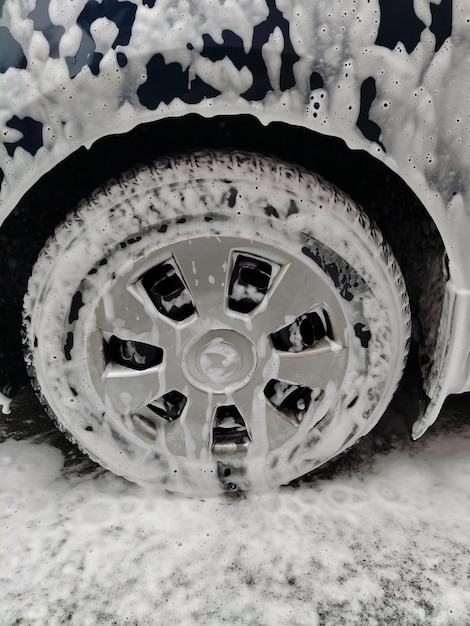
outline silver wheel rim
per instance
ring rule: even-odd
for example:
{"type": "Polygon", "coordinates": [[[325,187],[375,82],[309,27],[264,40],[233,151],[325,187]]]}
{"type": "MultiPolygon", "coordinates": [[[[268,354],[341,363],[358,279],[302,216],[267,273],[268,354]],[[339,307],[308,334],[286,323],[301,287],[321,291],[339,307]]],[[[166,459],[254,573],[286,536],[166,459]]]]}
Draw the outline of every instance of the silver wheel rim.
{"type": "Polygon", "coordinates": [[[197,460],[238,459],[245,456],[264,456],[294,437],[300,424],[307,431],[315,425],[316,408],[330,380],[340,390],[348,363],[347,324],[338,295],[328,277],[311,262],[263,243],[234,237],[214,236],[185,239],[146,253],[111,281],[96,306],[86,348],[88,367],[93,386],[109,412],[145,447],[165,450],[166,454],[197,460]]]}

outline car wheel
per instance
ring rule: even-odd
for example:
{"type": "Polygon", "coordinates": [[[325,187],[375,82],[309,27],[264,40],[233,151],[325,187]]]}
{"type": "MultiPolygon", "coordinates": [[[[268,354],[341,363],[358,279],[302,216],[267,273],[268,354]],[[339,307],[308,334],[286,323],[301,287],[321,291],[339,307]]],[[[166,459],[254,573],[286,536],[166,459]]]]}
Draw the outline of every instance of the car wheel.
{"type": "Polygon", "coordinates": [[[26,361],[39,396],[60,428],[98,463],[134,482],[197,495],[237,489],[264,489],[283,484],[314,469],[346,449],[372,428],[387,407],[401,376],[407,352],[410,322],[407,294],[398,265],[378,230],[348,197],[317,176],[295,166],[253,154],[204,151],[161,160],[128,173],[102,187],[66,218],[44,247],[32,271],[24,304],[26,361]]]}

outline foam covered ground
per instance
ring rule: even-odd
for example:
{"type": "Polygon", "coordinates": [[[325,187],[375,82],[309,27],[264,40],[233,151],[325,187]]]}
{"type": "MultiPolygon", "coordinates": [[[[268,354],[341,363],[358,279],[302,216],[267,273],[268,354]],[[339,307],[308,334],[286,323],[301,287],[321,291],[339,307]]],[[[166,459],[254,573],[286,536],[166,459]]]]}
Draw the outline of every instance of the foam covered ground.
{"type": "Polygon", "coordinates": [[[387,454],[357,455],[354,463],[344,463],[312,480],[268,494],[196,500],[147,491],[101,470],[83,472],[84,465],[71,463],[45,434],[16,441],[12,435],[0,444],[0,622],[3,626],[18,625],[172,624],[185,625],[295,625],[302,626],[356,624],[470,625],[470,411],[468,397],[457,421],[449,419],[415,444],[399,439],[387,454]]]}

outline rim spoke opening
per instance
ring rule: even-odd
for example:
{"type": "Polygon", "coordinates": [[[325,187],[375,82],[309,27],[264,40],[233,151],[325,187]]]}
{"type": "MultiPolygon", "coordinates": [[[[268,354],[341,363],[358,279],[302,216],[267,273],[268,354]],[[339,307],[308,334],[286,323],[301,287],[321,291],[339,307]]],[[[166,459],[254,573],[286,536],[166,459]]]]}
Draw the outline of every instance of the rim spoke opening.
{"type": "Polygon", "coordinates": [[[121,339],[115,335],[111,335],[108,341],[104,340],[104,351],[106,364],[117,365],[131,370],[142,371],[155,367],[161,364],[163,360],[164,353],[162,348],[132,340],[121,339]]]}
{"type": "Polygon", "coordinates": [[[180,322],[188,319],[193,316],[196,310],[191,294],[183,279],[183,278],[173,258],[159,264],[147,271],[141,279],[141,282],[148,296],[159,313],[164,317],[176,322],[180,322]]]}
{"type": "Polygon", "coordinates": [[[218,457],[231,456],[238,456],[246,454],[251,438],[244,420],[238,408],[234,405],[225,405],[216,407],[212,430],[212,442],[211,449],[213,454],[218,457]]]}
{"type": "Polygon", "coordinates": [[[233,266],[231,272],[228,288],[228,308],[233,311],[244,314],[249,314],[259,307],[267,295],[268,291],[272,284],[274,278],[281,267],[277,264],[257,256],[238,252],[233,252],[231,261],[233,266]]]}
{"type": "Polygon", "coordinates": [[[187,399],[185,395],[176,390],[172,390],[163,395],[151,403],[147,405],[150,410],[157,415],[165,419],[166,421],[171,422],[179,418],[182,414],[187,403],[187,399]]]}
{"type": "Polygon", "coordinates": [[[147,404],[135,409],[129,414],[130,426],[134,433],[143,439],[149,441],[155,441],[159,435],[163,433],[162,429],[168,424],[173,422],[182,416],[187,403],[187,398],[175,389],[164,394],[160,397],[147,404]]]}
{"type": "Polygon", "coordinates": [[[299,424],[308,410],[312,402],[318,400],[323,392],[318,389],[313,390],[308,387],[290,384],[284,381],[272,379],[268,383],[264,389],[264,393],[267,399],[276,410],[288,421],[295,425],[299,424]]]}
{"type": "Polygon", "coordinates": [[[282,352],[299,353],[303,352],[314,347],[320,343],[322,339],[328,339],[333,340],[331,324],[329,316],[325,309],[318,306],[315,310],[304,314],[297,317],[293,322],[270,335],[271,341],[275,349],[282,352]]]}

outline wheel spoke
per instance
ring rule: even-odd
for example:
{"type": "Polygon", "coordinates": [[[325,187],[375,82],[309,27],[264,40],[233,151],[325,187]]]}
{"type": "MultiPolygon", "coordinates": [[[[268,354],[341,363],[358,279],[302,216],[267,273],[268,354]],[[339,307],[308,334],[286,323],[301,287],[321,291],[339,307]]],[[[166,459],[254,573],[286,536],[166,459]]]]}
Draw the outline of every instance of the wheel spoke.
{"type": "Polygon", "coordinates": [[[269,407],[263,392],[264,384],[256,380],[252,380],[249,384],[232,394],[232,400],[239,410],[247,426],[251,441],[251,445],[255,446],[258,451],[269,449],[269,442],[266,427],[266,413],[271,411],[271,407],[269,407]]]}
{"type": "Polygon", "coordinates": [[[240,410],[246,421],[251,439],[248,454],[257,457],[264,455],[271,449],[284,442],[294,431],[295,427],[284,418],[267,399],[264,394],[264,384],[257,384],[253,383],[232,395],[236,405],[240,410]]]}
{"type": "Polygon", "coordinates": [[[254,401],[256,398],[258,393],[262,393],[262,385],[256,384],[255,381],[251,381],[250,383],[241,389],[234,392],[231,397],[233,403],[236,405],[245,421],[250,429],[253,422],[254,401]]]}
{"type": "Polygon", "coordinates": [[[347,352],[344,348],[339,351],[334,351],[327,347],[324,349],[304,352],[296,354],[286,353],[279,353],[279,369],[276,377],[278,380],[306,387],[324,389],[329,380],[337,380],[338,372],[342,372],[347,358],[347,352]]]}
{"type": "Polygon", "coordinates": [[[96,328],[111,332],[121,337],[123,329],[127,338],[131,339],[140,340],[147,343],[151,343],[156,341],[156,317],[152,314],[152,310],[148,307],[139,299],[135,293],[129,291],[123,281],[119,281],[110,292],[105,295],[100,302],[96,310],[96,328]]]}
{"type": "Polygon", "coordinates": [[[213,423],[216,407],[222,401],[220,396],[202,391],[192,387],[188,392],[189,402],[188,409],[180,422],[180,426],[183,431],[184,438],[186,445],[187,454],[194,458],[207,459],[211,458],[210,444],[211,438],[211,430],[213,423]]]}
{"type": "Polygon", "coordinates": [[[264,332],[270,333],[290,323],[297,317],[305,313],[321,302],[331,300],[331,296],[328,290],[320,279],[311,272],[304,264],[294,261],[283,269],[280,276],[271,289],[268,295],[268,299],[265,307],[261,307],[253,320],[253,331],[257,334],[264,332]]]}
{"type": "Polygon", "coordinates": [[[119,414],[123,416],[130,414],[139,408],[148,404],[154,399],[160,397],[167,391],[166,382],[162,365],[148,373],[139,372],[132,370],[119,376],[109,375],[105,372],[102,379],[103,390],[105,397],[110,403],[115,411],[119,414]]]}
{"type": "Polygon", "coordinates": [[[207,238],[197,238],[188,241],[176,243],[172,248],[173,256],[179,268],[195,304],[198,317],[214,317],[223,314],[225,306],[226,280],[227,268],[229,261],[229,252],[230,248],[226,241],[213,237],[207,238]]]}
{"type": "Polygon", "coordinates": [[[161,398],[165,394],[173,390],[181,392],[187,384],[179,367],[175,364],[175,360],[170,358],[165,354],[161,363],[146,370],[138,370],[126,367],[119,364],[109,363],[105,369],[101,378],[101,383],[105,396],[119,414],[124,415],[161,398]]]}
{"type": "Polygon", "coordinates": [[[298,426],[294,422],[286,420],[286,418],[277,410],[274,407],[269,401],[266,401],[266,431],[270,447],[272,449],[283,443],[294,433],[298,426]]]}

